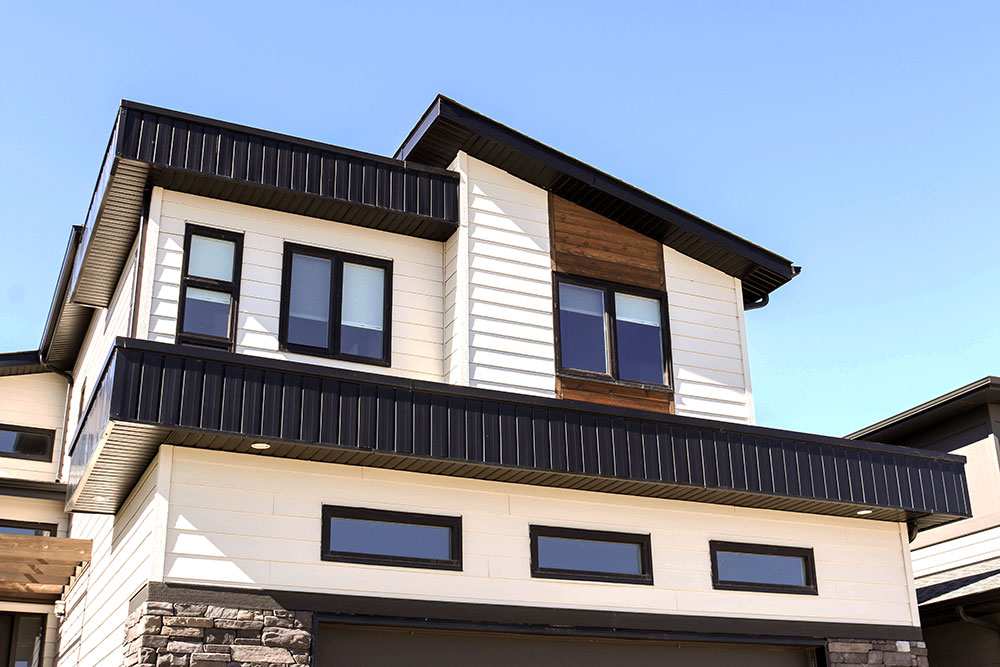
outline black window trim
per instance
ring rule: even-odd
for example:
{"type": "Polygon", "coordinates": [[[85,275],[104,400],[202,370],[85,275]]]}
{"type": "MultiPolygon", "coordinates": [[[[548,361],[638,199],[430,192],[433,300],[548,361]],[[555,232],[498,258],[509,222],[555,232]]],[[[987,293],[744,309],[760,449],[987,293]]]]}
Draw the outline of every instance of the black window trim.
{"type": "Polygon", "coordinates": [[[656,391],[673,391],[672,361],[668,312],[668,297],[666,292],[598,279],[588,278],[557,272],[553,272],[553,291],[555,330],[555,353],[556,367],[558,375],[639,388],[656,391]],[[660,304],[661,334],[661,342],[664,365],[664,383],[656,384],[620,379],[618,365],[616,319],[615,301],[614,296],[616,292],[628,295],[656,299],[660,304]],[[603,291],[606,322],[605,327],[606,332],[605,341],[609,370],[608,374],[564,367],[562,363],[559,285],[564,283],[603,291]]]}
{"type": "Polygon", "coordinates": [[[288,242],[284,243],[279,327],[279,344],[282,351],[387,367],[391,366],[393,260],[364,256],[342,251],[288,242]],[[344,263],[364,265],[382,269],[384,273],[382,355],[378,358],[340,353],[343,277],[343,267],[344,263]],[[288,337],[289,312],[291,285],[292,257],[294,253],[331,260],[330,316],[327,347],[323,348],[289,342],[288,337]]]}
{"type": "Polygon", "coordinates": [[[0,452],[0,457],[34,461],[51,462],[53,458],[55,442],[55,431],[51,429],[47,429],[10,424],[0,423],[0,431],[11,431],[22,433],[37,435],[43,435],[48,437],[48,445],[46,454],[40,455],[22,454],[11,452],[0,452]]]}
{"type": "Polygon", "coordinates": [[[653,585],[653,575],[650,534],[572,528],[531,524],[529,528],[530,546],[530,562],[531,576],[537,578],[631,584],[653,585]],[[540,567],[538,555],[538,537],[545,537],[631,544],[639,544],[642,574],[615,573],[544,567],[540,567]]]}
{"type": "Polygon", "coordinates": [[[4,519],[0,518],[0,528],[16,528],[40,530],[45,530],[49,531],[51,537],[58,537],[58,525],[50,523],[21,521],[4,519]]]}
{"type": "Polygon", "coordinates": [[[767,544],[734,542],[711,540],[710,546],[712,582],[714,589],[723,590],[818,595],[818,590],[813,548],[783,546],[767,544]],[[720,580],[717,556],[719,551],[738,553],[797,557],[803,559],[806,565],[805,569],[806,585],[776,584],[720,580]]]}
{"type": "Polygon", "coordinates": [[[188,223],[185,227],[185,231],[176,334],[177,342],[217,348],[234,352],[238,321],[244,234],[239,232],[188,223]],[[231,298],[229,337],[221,337],[183,331],[188,286],[196,288],[229,294],[231,298]],[[231,282],[189,275],[189,265],[192,235],[234,242],[233,277],[231,282]]]}
{"type": "Polygon", "coordinates": [[[463,569],[462,522],[461,516],[438,515],[337,505],[322,505],[322,522],[321,560],[338,562],[460,571],[463,569]],[[450,550],[453,558],[447,560],[352,552],[337,551],[330,549],[330,518],[342,518],[450,528],[450,550]]]}

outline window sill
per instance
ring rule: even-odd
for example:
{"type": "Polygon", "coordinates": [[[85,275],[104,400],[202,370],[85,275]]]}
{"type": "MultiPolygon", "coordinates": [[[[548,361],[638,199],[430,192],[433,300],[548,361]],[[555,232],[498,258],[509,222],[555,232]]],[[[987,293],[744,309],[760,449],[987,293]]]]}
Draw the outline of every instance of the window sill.
{"type": "Polygon", "coordinates": [[[621,380],[615,380],[607,376],[585,373],[577,373],[563,369],[556,372],[557,377],[592,382],[597,383],[611,387],[626,387],[667,394],[674,394],[674,389],[668,385],[651,384],[621,380]]]}

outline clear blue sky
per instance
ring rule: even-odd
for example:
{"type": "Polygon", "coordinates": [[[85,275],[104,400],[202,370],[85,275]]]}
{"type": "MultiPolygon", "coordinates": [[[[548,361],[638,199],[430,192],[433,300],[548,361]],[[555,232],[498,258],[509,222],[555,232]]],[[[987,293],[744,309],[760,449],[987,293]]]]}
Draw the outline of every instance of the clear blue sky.
{"type": "Polygon", "coordinates": [[[769,307],[748,314],[753,384],[760,424],[839,435],[985,375],[1000,372],[1000,312],[995,303],[1000,268],[1000,3],[996,2],[536,2],[337,2],[5,3],[0,54],[0,351],[37,348],[70,226],[82,224],[120,97],[390,155],[438,91],[793,260],[804,273],[774,294],[769,307]]]}

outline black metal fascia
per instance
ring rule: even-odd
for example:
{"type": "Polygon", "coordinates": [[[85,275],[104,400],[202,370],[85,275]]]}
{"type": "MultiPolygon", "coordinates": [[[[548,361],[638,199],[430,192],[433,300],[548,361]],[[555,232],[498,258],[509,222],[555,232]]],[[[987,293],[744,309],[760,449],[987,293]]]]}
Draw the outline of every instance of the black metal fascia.
{"type": "MultiPolygon", "coordinates": [[[[258,439],[274,443],[270,455],[354,462],[380,457],[395,467],[509,481],[854,517],[859,509],[872,509],[870,518],[895,521],[915,520],[925,526],[969,516],[969,503],[963,468],[964,457],[934,452],[557,399],[527,396],[132,339],[118,339],[105,379],[96,393],[110,397],[108,407],[90,431],[99,435],[106,420],[116,428],[161,430],[150,443],[168,442],[245,451],[258,439]]],[[[103,470],[104,478],[115,484],[140,475],[148,460],[135,470],[103,470]]],[[[92,465],[74,444],[75,478],[92,465]]],[[[135,460],[137,447],[124,441],[115,444],[135,460]]],[[[125,487],[113,493],[123,499],[125,487]]]]}
{"type": "Polygon", "coordinates": [[[601,196],[610,199],[601,203],[604,210],[596,210],[620,223],[656,239],[747,282],[745,290],[750,301],[754,301],[792,279],[799,272],[791,261],[715,225],[462,105],[440,94],[425,112],[395,154],[397,158],[409,158],[443,167],[460,150],[467,150],[475,157],[494,164],[537,186],[593,209],[601,196]],[[491,146],[481,146],[483,138],[519,155],[521,160],[497,160],[491,146]],[[699,248],[693,241],[677,239],[673,228],[682,230],[708,248],[699,248]],[[661,224],[650,227],[649,220],[639,219],[643,215],[657,218],[661,224]],[[465,130],[465,136],[455,133],[455,124],[465,130]],[[573,188],[567,185],[567,179],[574,182],[573,188]],[[427,151],[424,144],[433,144],[427,151]],[[442,137],[433,136],[438,130],[442,137]]]}
{"type": "Polygon", "coordinates": [[[0,377],[6,376],[30,374],[45,372],[45,367],[39,361],[39,352],[35,350],[30,351],[20,351],[16,352],[0,353],[0,377]]]}

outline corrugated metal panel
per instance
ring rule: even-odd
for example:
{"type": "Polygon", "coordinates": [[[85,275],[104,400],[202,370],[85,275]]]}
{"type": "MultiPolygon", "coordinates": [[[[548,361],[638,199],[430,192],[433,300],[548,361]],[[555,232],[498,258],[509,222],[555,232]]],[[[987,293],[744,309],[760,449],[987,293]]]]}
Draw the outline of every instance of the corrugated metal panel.
{"type": "Polygon", "coordinates": [[[741,280],[746,302],[755,301],[792,279],[795,274],[791,262],[750,242],[543,144],[442,96],[438,96],[397,152],[396,157],[437,166],[447,166],[460,150],[489,163],[537,186],[642,233],[741,280]]]}
{"type": "Polygon", "coordinates": [[[74,270],[70,300],[90,307],[107,307],[137,232],[145,193],[153,185],[199,195],[436,240],[447,240],[458,227],[458,175],[452,172],[191,115],[123,101],[95,190],[83,235],[82,250],[74,270]]]}
{"type": "MultiPolygon", "coordinates": [[[[393,378],[157,343],[120,339],[105,384],[112,383],[109,417],[120,440],[119,427],[143,427],[179,444],[246,451],[252,441],[274,442],[271,455],[382,466],[525,483],[850,516],[861,506],[877,510],[873,517],[891,520],[918,519],[926,525],[969,515],[969,503],[961,457],[711,421],[393,378]]],[[[122,500],[155,452],[120,443],[128,457],[79,455],[74,447],[71,478],[99,475],[115,488],[100,495],[122,500]]],[[[111,503],[81,506],[76,509],[115,511],[111,503]]]]}

